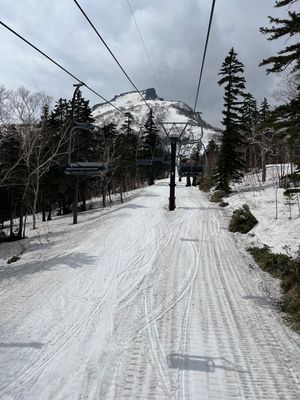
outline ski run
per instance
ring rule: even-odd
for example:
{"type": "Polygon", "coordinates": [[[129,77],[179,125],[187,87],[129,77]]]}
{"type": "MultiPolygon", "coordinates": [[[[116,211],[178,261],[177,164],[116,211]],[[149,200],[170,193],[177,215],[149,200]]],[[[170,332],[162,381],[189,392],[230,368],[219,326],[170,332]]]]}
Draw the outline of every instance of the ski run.
{"type": "Polygon", "coordinates": [[[79,225],[71,225],[71,216],[56,217],[55,221],[42,224],[39,231],[32,231],[26,242],[26,251],[22,254],[22,242],[3,245],[0,287],[1,320],[0,333],[0,399],[5,400],[85,400],[162,399],[199,400],[203,399],[300,400],[300,339],[285,325],[268,288],[268,279],[276,284],[255,266],[238,236],[228,232],[225,211],[217,205],[208,201],[207,196],[196,188],[177,183],[176,194],[176,210],[170,213],[167,208],[169,188],[167,179],[147,188],[137,191],[123,203],[104,209],[95,209],[79,215],[79,225]],[[21,257],[18,262],[7,265],[6,260],[14,254],[18,245],[21,257]]]}

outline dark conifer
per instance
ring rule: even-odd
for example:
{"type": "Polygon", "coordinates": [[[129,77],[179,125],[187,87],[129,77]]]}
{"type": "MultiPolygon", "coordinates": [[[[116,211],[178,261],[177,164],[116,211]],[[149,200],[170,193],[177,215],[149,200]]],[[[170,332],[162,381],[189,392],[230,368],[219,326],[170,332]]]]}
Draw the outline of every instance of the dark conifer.
{"type": "Polygon", "coordinates": [[[244,145],[241,130],[241,107],[244,94],[245,84],[245,80],[243,76],[244,68],[243,64],[237,59],[237,54],[232,47],[227,56],[218,75],[224,76],[218,82],[219,85],[225,85],[223,120],[224,129],[217,166],[215,177],[217,184],[217,188],[228,193],[230,189],[230,180],[238,180],[243,174],[244,165],[242,155],[244,145]]]}
{"type": "Polygon", "coordinates": [[[253,142],[256,132],[257,127],[258,115],[257,104],[255,99],[252,94],[248,92],[245,94],[243,103],[241,107],[241,130],[245,144],[244,149],[244,161],[246,168],[250,168],[255,166],[256,152],[255,144],[253,142]]]}
{"type": "Polygon", "coordinates": [[[145,129],[141,137],[142,142],[143,142],[148,146],[151,148],[152,154],[155,154],[156,151],[159,146],[160,140],[159,131],[154,121],[154,118],[152,109],[150,109],[145,123],[144,125],[145,129]]]}
{"type": "Polygon", "coordinates": [[[206,174],[211,176],[216,166],[216,163],[218,151],[218,147],[216,143],[213,139],[210,139],[210,140],[207,145],[205,151],[205,159],[204,157],[205,165],[205,169],[206,167],[205,174],[206,174]]]}
{"type": "Polygon", "coordinates": [[[161,141],[159,130],[156,125],[154,119],[153,111],[154,110],[150,109],[145,123],[144,125],[145,129],[140,138],[140,142],[145,145],[144,158],[153,159],[153,164],[148,172],[148,181],[150,185],[154,184],[154,180],[162,176],[163,172],[165,168],[163,165],[158,165],[157,159],[163,159],[164,150],[161,141]]]}
{"type": "MultiPolygon", "coordinates": [[[[260,27],[260,32],[267,35],[270,41],[286,37],[287,40],[291,38],[299,38],[300,28],[300,14],[299,12],[288,10],[288,17],[283,19],[269,16],[269,20],[272,25],[270,28],[264,27],[260,27]]],[[[260,66],[271,65],[267,70],[268,73],[273,72],[281,72],[289,66],[292,66],[292,73],[300,69],[300,44],[299,39],[296,42],[288,45],[283,49],[278,52],[276,56],[269,57],[261,62],[260,66]]],[[[274,7],[278,8],[286,6],[290,6],[297,3],[298,0],[277,0],[274,7]]]]}
{"type": "MultiPolygon", "coordinates": [[[[289,39],[289,44],[284,48],[278,52],[276,56],[272,56],[262,61],[260,65],[271,65],[267,70],[268,73],[276,72],[280,72],[290,67],[290,73],[293,74],[298,82],[298,88],[295,96],[288,103],[278,107],[273,113],[275,121],[273,127],[278,130],[279,134],[284,136],[290,147],[291,161],[300,165],[300,137],[299,133],[300,121],[300,48],[299,36],[300,30],[300,13],[290,9],[286,18],[282,19],[269,17],[269,21],[273,25],[269,28],[260,28],[261,32],[269,36],[268,40],[272,41],[281,38],[289,39]],[[290,44],[290,38],[294,39],[294,43],[290,44]]],[[[295,5],[299,0],[278,0],[274,3],[276,8],[295,5]]]]}

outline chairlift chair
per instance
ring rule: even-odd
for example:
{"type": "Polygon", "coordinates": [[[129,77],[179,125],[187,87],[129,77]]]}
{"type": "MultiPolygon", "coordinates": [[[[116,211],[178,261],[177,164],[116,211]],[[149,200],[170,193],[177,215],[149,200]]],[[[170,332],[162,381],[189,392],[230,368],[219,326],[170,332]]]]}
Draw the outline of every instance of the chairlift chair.
{"type": "Polygon", "coordinates": [[[138,145],[136,151],[136,165],[139,166],[151,166],[153,162],[153,152],[151,146],[143,143],[139,144],[138,145]]]}
{"type": "Polygon", "coordinates": [[[184,177],[195,177],[202,176],[204,173],[204,166],[201,164],[194,165],[192,164],[181,164],[179,167],[180,175],[184,177]]]}
{"type": "Polygon", "coordinates": [[[163,142],[160,137],[159,142],[159,143],[160,144],[156,145],[155,152],[153,153],[157,154],[154,158],[154,160],[158,166],[169,166],[170,164],[171,157],[170,156],[170,152],[166,151],[166,147],[164,146],[163,142]]]}
{"type": "Polygon", "coordinates": [[[100,128],[94,125],[86,124],[82,124],[80,125],[76,125],[71,129],[70,134],[68,156],[68,165],[65,169],[65,174],[73,176],[92,176],[103,175],[107,170],[107,163],[104,162],[104,156],[106,152],[106,143],[105,138],[100,128]],[[102,156],[103,161],[99,161],[87,162],[71,161],[72,149],[72,142],[73,136],[75,131],[79,129],[84,130],[91,132],[91,129],[95,129],[95,128],[100,130],[103,138],[104,147],[103,158],[102,156]]]}
{"type": "Polygon", "coordinates": [[[104,163],[96,162],[73,162],[68,165],[65,170],[65,174],[75,176],[92,176],[102,174],[106,171],[106,167],[104,163]]]}

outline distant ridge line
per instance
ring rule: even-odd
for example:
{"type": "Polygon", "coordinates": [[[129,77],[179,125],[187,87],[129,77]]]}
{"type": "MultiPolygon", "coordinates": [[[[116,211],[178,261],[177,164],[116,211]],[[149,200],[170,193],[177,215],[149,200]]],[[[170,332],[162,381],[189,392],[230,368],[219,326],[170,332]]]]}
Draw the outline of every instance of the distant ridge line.
{"type": "MultiPolygon", "coordinates": [[[[155,88],[149,88],[142,90],[139,92],[143,93],[146,100],[157,100],[164,101],[164,99],[160,97],[158,97],[156,92],[155,88]]],[[[110,101],[111,102],[115,101],[116,100],[121,97],[129,94],[138,93],[137,91],[133,90],[132,91],[124,92],[114,96],[110,101]]],[[[106,102],[101,102],[103,103],[98,103],[93,106],[92,107],[92,111],[98,107],[106,104],[106,102]]]]}

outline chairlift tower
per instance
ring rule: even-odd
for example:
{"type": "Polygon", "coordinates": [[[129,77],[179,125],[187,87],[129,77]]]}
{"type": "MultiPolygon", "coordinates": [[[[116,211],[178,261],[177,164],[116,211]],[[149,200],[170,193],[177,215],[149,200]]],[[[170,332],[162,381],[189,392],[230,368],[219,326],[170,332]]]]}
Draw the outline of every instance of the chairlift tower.
{"type": "Polygon", "coordinates": [[[161,122],[161,125],[166,135],[170,142],[171,146],[171,151],[170,174],[170,180],[169,187],[170,185],[169,206],[169,210],[172,211],[176,208],[176,204],[175,189],[176,185],[175,181],[176,163],[176,155],[177,143],[181,141],[188,125],[190,125],[186,122],[161,122]]]}

